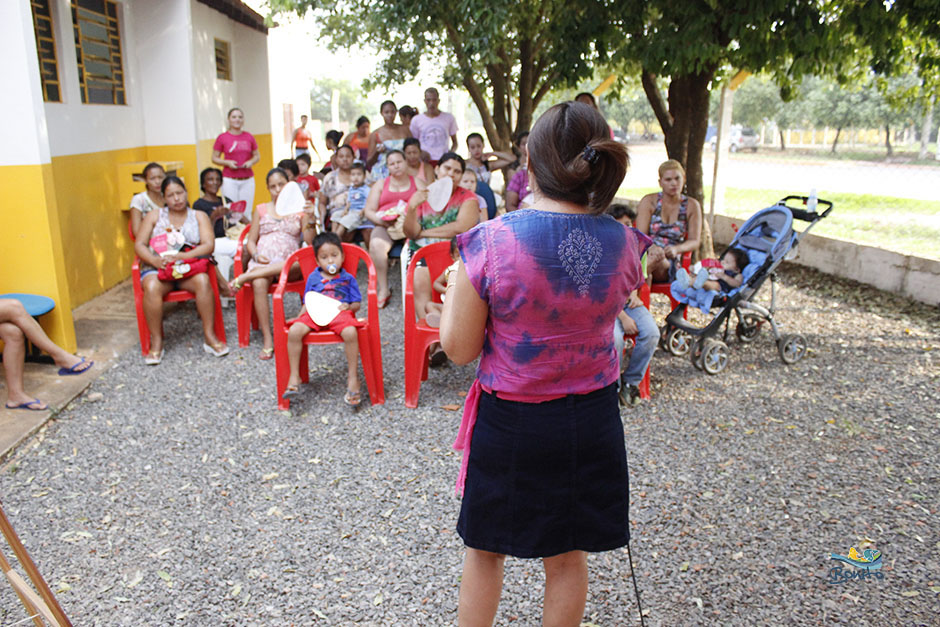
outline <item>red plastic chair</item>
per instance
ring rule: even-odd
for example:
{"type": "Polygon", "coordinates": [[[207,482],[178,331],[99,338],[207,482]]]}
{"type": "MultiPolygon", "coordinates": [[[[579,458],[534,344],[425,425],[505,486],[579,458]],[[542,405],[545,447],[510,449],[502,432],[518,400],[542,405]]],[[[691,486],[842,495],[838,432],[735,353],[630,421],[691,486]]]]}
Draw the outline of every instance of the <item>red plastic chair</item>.
{"type": "MultiPolygon", "coordinates": [[[[367,317],[358,329],[359,352],[372,405],[385,403],[379,320],[377,301],[377,280],[374,266],[367,252],[355,245],[343,243],[345,259],[342,267],[355,276],[360,262],[364,263],[368,271],[367,300],[367,317]]],[[[304,278],[318,267],[313,247],[304,247],[291,255],[286,261],[275,289],[273,299],[273,328],[276,370],[276,390],[279,410],[290,409],[290,399],[283,399],[282,394],[286,390],[289,378],[289,365],[287,349],[288,329],[295,319],[288,320],[285,316],[283,298],[289,287],[288,274],[292,265],[299,262],[304,278]]],[[[331,331],[310,331],[303,339],[304,345],[341,344],[343,339],[331,331]]],[[[308,349],[301,352],[299,368],[302,382],[309,383],[308,349]]]]}
{"type": "MultiPolygon", "coordinates": [[[[253,305],[254,297],[253,289],[250,283],[242,286],[237,292],[235,296],[237,328],[239,347],[249,347],[251,330],[259,330],[259,322],[253,305]]],[[[250,229],[246,228],[239,237],[234,261],[233,272],[235,278],[247,271],[247,264],[243,262],[244,241],[250,229]]],[[[305,284],[304,279],[287,283],[286,291],[295,292],[302,296],[304,292],[305,284]]],[[[268,293],[273,294],[277,286],[277,282],[272,282],[268,293]]]]}
{"type": "MultiPolygon", "coordinates": [[[[670,310],[674,309],[680,304],[672,296],[670,287],[672,283],[668,282],[662,283],[653,283],[650,287],[650,292],[656,294],[664,294],[668,296],[670,300],[670,310]]],[[[683,253],[681,261],[681,267],[688,271],[689,271],[691,265],[692,251],[683,253]]],[[[684,317],[687,317],[684,312],[684,317]]]]}
{"type": "MultiPolygon", "coordinates": [[[[150,351],[150,335],[143,309],[143,295],[140,272],[140,260],[136,255],[132,267],[132,284],[134,293],[136,313],[142,354],[146,356],[150,351]]],[[[210,275],[210,282],[215,296],[215,316],[214,325],[217,338],[223,343],[227,343],[223,317],[217,282],[214,276],[210,275]]],[[[185,290],[175,290],[168,293],[164,298],[164,302],[181,302],[195,299],[195,295],[185,290]]],[[[211,272],[215,270],[210,267],[211,272]]]]}
{"type": "MultiPolygon", "coordinates": [[[[440,341],[439,329],[427,326],[423,313],[416,322],[413,279],[418,260],[425,259],[432,281],[442,273],[453,261],[450,255],[450,241],[430,244],[421,248],[413,255],[408,264],[404,294],[404,326],[405,360],[404,372],[405,382],[405,407],[417,408],[421,382],[428,379],[429,349],[430,345],[440,341]]],[[[431,289],[434,302],[441,302],[440,295],[431,289]]]]}
{"type": "MultiPolygon", "coordinates": [[[[643,378],[638,386],[641,398],[647,400],[651,397],[650,392],[650,373],[651,365],[648,366],[643,378]]],[[[645,307],[649,310],[650,302],[650,287],[645,283],[640,287],[639,296],[645,307]]],[[[625,339],[629,339],[635,344],[636,334],[629,335],[625,334],[625,339]]]]}

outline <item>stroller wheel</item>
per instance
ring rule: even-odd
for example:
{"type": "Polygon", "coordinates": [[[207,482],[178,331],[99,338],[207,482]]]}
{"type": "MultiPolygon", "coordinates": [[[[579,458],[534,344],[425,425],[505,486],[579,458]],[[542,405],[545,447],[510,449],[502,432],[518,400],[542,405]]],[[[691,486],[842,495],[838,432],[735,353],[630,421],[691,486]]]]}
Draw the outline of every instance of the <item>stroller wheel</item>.
{"type": "Polygon", "coordinates": [[[721,340],[708,339],[703,346],[701,360],[702,368],[707,374],[714,375],[722,371],[726,366],[730,356],[728,346],[721,340]]]}
{"type": "Polygon", "coordinates": [[[691,336],[686,332],[679,328],[675,328],[668,332],[666,340],[667,348],[671,354],[678,357],[682,357],[689,353],[691,346],[691,336]]]}
{"type": "Polygon", "coordinates": [[[667,337],[672,327],[668,324],[664,324],[660,329],[660,334],[658,343],[658,347],[663,350],[667,350],[667,337]]]}
{"type": "Polygon", "coordinates": [[[699,370],[703,369],[702,359],[704,343],[706,342],[708,338],[700,337],[693,341],[690,352],[690,359],[694,367],[699,370]]]}
{"type": "Polygon", "coordinates": [[[805,356],[807,348],[807,344],[806,340],[802,335],[796,334],[789,334],[781,337],[778,341],[778,350],[781,360],[786,364],[793,364],[797,362],[805,356]]]}
{"type": "Polygon", "coordinates": [[[752,342],[757,336],[764,321],[762,317],[757,314],[751,313],[747,313],[742,317],[735,330],[737,336],[740,341],[746,343],[752,342]]]}

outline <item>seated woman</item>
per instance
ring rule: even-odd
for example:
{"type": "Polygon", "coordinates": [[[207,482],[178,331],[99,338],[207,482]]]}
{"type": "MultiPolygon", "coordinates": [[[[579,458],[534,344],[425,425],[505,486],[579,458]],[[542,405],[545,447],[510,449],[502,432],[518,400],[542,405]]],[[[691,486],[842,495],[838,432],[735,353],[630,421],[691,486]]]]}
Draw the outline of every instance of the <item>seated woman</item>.
{"type": "MultiPolygon", "coordinates": [[[[300,248],[302,234],[310,243],[314,233],[312,226],[312,204],[308,202],[304,212],[281,216],[274,210],[277,197],[289,181],[287,173],[278,167],[267,173],[266,183],[270,196],[270,202],[259,205],[253,215],[249,233],[245,240],[245,247],[251,256],[246,272],[238,276],[232,283],[232,289],[236,291],[246,284],[251,284],[254,298],[254,305],[263,339],[263,348],[259,358],[263,360],[271,360],[274,354],[273,335],[268,302],[268,295],[271,284],[277,280],[288,257],[300,248]]],[[[291,269],[292,281],[301,278],[300,267],[291,269]]]]}
{"type": "Polygon", "coordinates": [[[369,144],[368,157],[365,164],[367,168],[371,168],[371,180],[385,179],[389,174],[386,162],[387,153],[392,150],[403,150],[405,139],[411,136],[408,126],[395,123],[395,118],[398,112],[394,102],[387,100],[380,105],[380,112],[384,121],[384,125],[375,130],[369,137],[369,144]]]}
{"type": "Polygon", "coordinates": [[[179,280],[160,280],[157,271],[178,261],[197,259],[210,256],[214,250],[215,238],[208,216],[189,207],[185,185],[179,177],[171,176],[164,179],[161,190],[167,205],[158,211],[151,211],[144,217],[135,244],[135,252],[142,262],[140,270],[143,293],[143,308],[151,338],[151,350],[144,360],[147,365],[156,365],[161,362],[164,352],[164,339],[162,334],[163,298],[174,289],[187,290],[195,295],[196,305],[203,326],[204,350],[219,358],[229,353],[228,347],[217,338],[214,330],[215,300],[209,273],[201,272],[179,280]],[[159,255],[149,246],[154,235],[165,236],[166,251],[159,255]]]}
{"type": "Polygon", "coordinates": [[[327,149],[331,152],[330,157],[326,162],[320,171],[315,174],[322,181],[335,167],[335,157],[342,140],[342,133],[337,130],[329,130],[325,136],[325,142],[327,149]]]}
{"type": "Polygon", "coordinates": [[[402,203],[407,203],[415,192],[426,187],[424,183],[418,181],[408,173],[404,156],[401,151],[393,150],[386,155],[386,162],[389,172],[388,177],[373,184],[364,210],[365,218],[375,225],[369,244],[369,253],[375,267],[377,278],[377,301],[380,309],[386,306],[391,294],[388,284],[388,255],[394,242],[404,239],[403,233],[389,233],[391,223],[382,219],[380,215],[402,203]]]}
{"type": "MultiPolygon", "coordinates": [[[[475,193],[460,186],[461,178],[465,169],[465,163],[462,157],[452,152],[443,153],[435,172],[438,178],[449,177],[454,182],[451,196],[442,210],[437,212],[427,203],[428,195],[427,190],[419,190],[413,194],[408,204],[403,228],[404,234],[411,240],[409,245],[412,253],[417,252],[421,247],[434,242],[447,241],[455,236],[468,230],[479,222],[479,206],[475,193]]],[[[431,299],[432,280],[426,266],[416,268],[414,279],[414,290],[415,310],[420,317],[426,310],[426,305],[431,299]]]]}
{"type": "Polygon", "coordinates": [[[334,169],[325,177],[319,193],[319,203],[320,209],[319,222],[326,230],[330,230],[332,220],[331,216],[346,208],[348,200],[348,190],[352,181],[351,168],[355,158],[353,148],[347,145],[343,145],[338,148],[333,158],[334,169]]]}
{"type": "Polygon", "coordinates": [[[699,202],[682,194],[685,172],[681,164],[675,160],[668,160],[659,165],[659,182],[662,192],[643,196],[637,208],[636,228],[651,237],[653,243],[648,250],[647,264],[648,280],[659,283],[673,280],[683,253],[697,250],[700,243],[702,220],[702,211],[699,202]]]}
{"type": "Polygon", "coordinates": [[[422,158],[423,153],[418,138],[410,137],[403,142],[404,147],[403,151],[406,162],[407,173],[418,181],[426,185],[432,183],[435,179],[434,170],[430,164],[422,158]]]}
{"type": "Polygon", "coordinates": [[[59,368],[58,375],[63,376],[81,374],[91,368],[94,362],[68,352],[53,342],[17,299],[0,299],[0,338],[3,342],[3,363],[7,392],[6,409],[15,409],[41,411],[49,409],[48,405],[42,401],[27,394],[24,388],[23,374],[27,339],[37,348],[48,354],[59,368]]]}
{"type": "Polygon", "coordinates": [[[518,164],[518,168],[511,177],[506,187],[505,200],[507,213],[522,208],[522,199],[527,199],[530,194],[527,164],[527,154],[528,132],[524,132],[519,134],[517,141],[520,153],[518,164]]]}
{"type": "Polygon", "coordinates": [[[142,174],[145,182],[146,190],[134,195],[130,203],[130,223],[132,232],[136,235],[143,217],[152,210],[157,210],[164,206],[164,200],[160,191],[162,182],[166,175],[163,167],[159,163],[151,162],[146,165],[142,174]]]}
{"type": "Polygon", "coordinates": [[[352,147],[355,153],[355,159],[365,162],[368,156],[370,129],[370,120],[365,116],[360,116],[356,122],[356,130],[347,134],[342,143],[352,147]]]}
{"type": "Polygon", "coordinates": [[[471,133],[466,140],[469,156],[466,162],[466,170],[475,174],[477,182],[475,190],[484,197],[486,204],[486,214],[489,219],[495,217],[497,208],[495,199],[490,186],[491,174],[493,170],[497,170],[510,165],[517,161],[513,153],[492,151],[484,153],[484,143],[482,135],[478,133],[471,133]]]}
{"type": "Polygon", "coordinates": [[[204,169],[200,174],[200,185],[203,195],[193,203],[193,209],[201,211],[207,215],[212,223],[215,239],[215,247],[213,253],[213,258],[216,263],[216,273],[222,295],[229,297],[233,296],[229,283],[229,278],[237,248],[237,241],[229,238],[226,234],[226,222],[230,214],[229,207],[231,200],[220,195],[222,180],[222,171],[216,168],[209,167],[204,169]]]}

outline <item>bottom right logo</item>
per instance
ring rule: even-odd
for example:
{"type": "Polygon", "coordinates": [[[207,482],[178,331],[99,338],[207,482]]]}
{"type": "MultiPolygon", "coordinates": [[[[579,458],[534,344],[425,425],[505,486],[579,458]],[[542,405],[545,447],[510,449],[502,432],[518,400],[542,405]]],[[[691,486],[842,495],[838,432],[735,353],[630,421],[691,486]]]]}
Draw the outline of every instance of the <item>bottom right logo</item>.
{"type": "Polygon", "coordinates": [[[827,583],[832,585],[844,583],[851,580],[865,580],[874,579],[883,580],[885,575],[881,572],[882,562],[882,552],[876,549],[868,548],[861,551],[852,546],[846,555],[831,553],[827,554],[828,559],[837,561],[851,566],[853,568],[845,568],[842,564],[838,564],[829,570],[827,583]]]}

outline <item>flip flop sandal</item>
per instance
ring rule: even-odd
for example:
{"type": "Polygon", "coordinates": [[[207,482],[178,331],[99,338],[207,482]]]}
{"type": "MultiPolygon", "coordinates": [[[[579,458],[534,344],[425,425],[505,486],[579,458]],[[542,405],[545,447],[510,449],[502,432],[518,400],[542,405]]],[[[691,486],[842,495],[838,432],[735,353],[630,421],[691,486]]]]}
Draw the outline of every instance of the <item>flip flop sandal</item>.
{"type": "Polygon", "coordinates": [[[45,411],[49,409],[48,405],[38,399],[35,399],[16,405],[5,404],[6,409],[11,410],[45,411]],[[32,405],[38,405],[43,405],[40,407],[35,407],[32,405]]]}
{"type": "Polygon", "coordinates": [[[218,347],[214,347],[204,342],[203,347],[205,352],[210,354],[218,358],[225,356],[229,353],[229,347],[225,344],[221,344],[217,345],[218,347]]]}
{"type": "Polygon", "coordinates": [[[288,399],[292,397],[297,396],[300,394],[298,386],[289,386],[285,390],[282,395],[282,399],[288,399]]]}
{"type": "Polygon", "coordinates": [[[361,392],[356,392],[354,393],[348,390],[347,391],[343,400],[348,405],[353,407],[358,406],[361,402],[361,392]]]}
{"type": "Polygon", "coordinates": [[[88,370],[94,365],[94,361],[87,361],[85,357],[81,357],[79,362],[68,368],[63,367],[58,370],[58,376],[66,376],[82,374],[88,370]]]}
{"type": "Polygon", "coordinates": [[[387,296],[383,299],[377,301],[377,309],[385,309],[394,291],[390,288],[387,296]]]}
{"type": "Polygon", "coordinates": [[[161,362],[164,355],[164,351],[162,348],[159,354],[153,352],[149,353],[144,357],[144,361],[146,365],[159,365],[161,362]]]}
{"type": "Polygon", "coordinates": [[[263,348],[259,356],[259,359],[267,361],[272,359],[274,355],[274,348],[263,348]]]}

